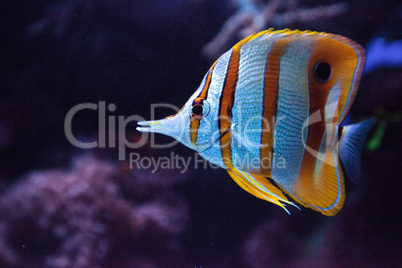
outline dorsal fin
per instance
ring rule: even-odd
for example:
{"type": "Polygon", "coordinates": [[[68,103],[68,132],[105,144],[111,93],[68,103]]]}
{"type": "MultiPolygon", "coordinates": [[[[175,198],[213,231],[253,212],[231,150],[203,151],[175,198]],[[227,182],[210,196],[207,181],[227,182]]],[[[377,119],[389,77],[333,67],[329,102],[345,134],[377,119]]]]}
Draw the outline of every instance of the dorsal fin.
{"type": "Polygon", "coordinates": [[[263,35],[272,35],[281,34],[290,35],[294,34],[301,35],[305,34],[310,35],[318,35],[316,34],[323,35],[329,35],[329,34],[325,32],[321,32],[306,30],[302,31],[297,29],[296,30],[292,30],[288,28],[287,28],[280,30],[274,30],[273,28],[269,28],[269,29],[256,33],[254,33],[246,37],[238,42],[235,46],[240,46],[253,40],[263,35]]]}

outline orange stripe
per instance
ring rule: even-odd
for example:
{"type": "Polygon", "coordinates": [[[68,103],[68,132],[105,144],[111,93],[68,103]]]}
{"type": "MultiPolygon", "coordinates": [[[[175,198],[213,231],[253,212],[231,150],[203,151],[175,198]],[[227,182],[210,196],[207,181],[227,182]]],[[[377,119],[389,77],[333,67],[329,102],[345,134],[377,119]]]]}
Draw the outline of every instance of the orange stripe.
{"type": "MultiPolygon", "coordinates": [[[[353,43],[342,37],[331,35],[327,35],[332,38],[321,37],[317,37],[308,64],[308,83],[309,105],[309,117],[319,110],[321,121],[308,125],[308,134],[305,146],[318,153],[326,127],[325,116],[325,107],[329,92],[337,82],[341,88],[341,93],[338,100],[338,108],[332,121],[333,124],[338,124],[344,118],[341,118],[342,112],[346,109],[342,117],[346,115],[348,107],[345,106],[349,100],[348,106],[350,106],[354,96],[357,84],[352,87],[355,71],[358,80],[361,73],[361,69],[356,70],[358,59],[356,49],[360,54],[365,52],[359,47],[353,47],[353,43]],[[332,69],[332,74],[330,80],[324,84],[317,81],[314,76],[314,65],[321,60],[331,65],[332,69]],[[334,51],[334,53],[328,53],[328,51],[334,51]]],[[[313,206],[323,207],[333,205],[336,200],[338,192],[337,185],[337,178],[335,174],[336,170],[324,163],[317,162],[317,158],[305,149],[302,162],[299,179],[293,188],[294,192],[298,198],[304,201],[311,209],[320,210],[313,206]],[[319,173],[324,175],[315,176],[315,169],[316,165],[322,165],[319,173]],[[337,189],[335,191],[329,192],[330,187],[337,189]]],[[[344,196],[342,172],[339,165],[338,168],[340,184],[341,198],[337,205],[330,210],[320,212],[327,215],[334,215],[342,207],[344,196]]]]}
{"type": "Polygon", "coordinates": [[[191,139],[192,144],[196,145],[197,135],[198,137],[198,131],[200,123],[200,119],[191,117],[190,129],[190,133],[191,139]]]}
{"type": "MultiPolygon", "coordinates": [[[[191,141],[195,146],[197,139],[198,131],[200,124],[200,118],[195,118],[191,117],[190,129],[190,133],[191,141]]],[[[200,98],[205,99],[206,99],[207,95],[210,85],[212,76],[212,72],[217,62],[217,60],[210,68],[208,72],[207,78],[204,86],[201,92],[198,97],[194,99],[195,100],[200,98]]],[[[194,101],[193,100],[193,105],[194,105],[194,101]]]]}
{"type": "MultiPolygon", "coordinates": [[[[365,51],[363,47],[359,44],[349,39],[339,35],[329,34],[329,36],[344,43],[348,45],[356,51],[355,59],[356,61],[351,64],[352,66],[350,73],[352,73],[353,67],[354,65],[357,69],[354,70],[354,77],[351,77],[351,80],[347,82],[351,83],[351,90],[350,95],[345,93],[345,96],[341,95],[338,107],[339,111],[344,111],[340,115],[338,124],[342,123],[342,122],[348,113],[353,103],[358,90],[359,82],[363,72],[365,60],[365,51]],[[360,55],[360,63],[358,57],[360,55]]],[[[345,69],[347,67],[342,67],[345,69]]]]}
{"type": "Polygon", "coordinates": [[[232,49],[232,53],[229,61],[228,68],[220,98],[219,106],[219,110],[218,125],[220,133],[220,142],[222,157],[222,159],[226,167],[228,168],[232,167],[231,146],[231,128],[232,110],[234,102],[235,92],[236,87],[238,79],[239,66],[240,58],[240,49],[242,45],[251,41],[265,34],[271,33],[272,29],[261,32],[260,33],[251,35],[238,42],[232,49]]]}
{"type": "MultiPolygon", "coordinates": [[[[316,41],[308,63],[308,83],[309,105],[309,116],[313,115],[315,112],[319,111],[321,117],[320,121],[312,124],[308,123],[308,133],[306,145],[314,151],[318,152],[326,128],[325,115],[325,107],[327,98],[331,89],[338,81],[343,82],[339,77],[345,77],[344,71],[346,70],[350,78],[345,84],[341,83],[342,90],[339,101],[338,110],[332,123],[338,123],[340,114],[345,104],[346,100],[342,100],[344,91],[348,93],[352,80],[352,76],[356,66],[356,62],[350,59],[351,57],[350,50],[354,51],[348,44],[341,45],[336,39],[320,37],[316,41]],[[332,66],[332,75],[330,80],[326,83],[321,83],[316,80],[313,72],[315,64],[320,61],[324,61],[332,66]],[[328,48],[335,49],[337,53],[327,54],[328,48]],[[341,59],[348,59],[347,61],[341,59]]],[[[310,178],[313,176],[317,158],[305,150],[303,158],[301,173],[301,181],[304,178],[310,178]]]]}
{"type": "Polygon", "coordinates": [[[226,167],[232,167],[232,163],[231,150],[230,146],[231,144],[231,129],[232,109],[234,102],[235,89],[237,84],[238,78],[239,65],[240,57],[240,48],[242,44],[239,43],[234,46],[229,63],[227,72],[223,88],[220,99],[218,125],[220,132],[220,143],[223,161],[226,167]]]}
{"type": "MultiPolygon", "coordinates": [[[[325,132],[326,125],[325,118],[325,104],[330,89],[333,85],[333,79],[326,83],[321,83],[316,81],[313,71],[315,63],[319,61],[319,55],[313,50],[308,63],[308,84],[309,106],[309,115],[307,128],[308,128],[306,143],[306,147],[310,148],[314,151],[318,153],[322,139],[325,132]],[[310,117],[319,110],[321,120],[312,124],[310,122],[310,117]]],[[[301,167],[299,185],[303,185],[309,189],[314,186],[310,186],[313,180],[312,181],[317,158],[305,149],[301,167]]]]}
{"type": "Polygon", "coordinates": [[[273,125],[270,126],[271,119],[275,117],[277,113],[277,106],[279,83],[280,63],[280,59],[286,50],[287,44],[291,41],[287,39],[280,39],[273,43],[270,51],[267,56],[266,67],[265,71],[263,92],[262,123],[261,142],[262,146],[260,149],[260,169],[262,175],[271,176],[269,163],[270,164],[272,160],[267,158],[273,157],[273,144],[274,132],[273,125]]]}

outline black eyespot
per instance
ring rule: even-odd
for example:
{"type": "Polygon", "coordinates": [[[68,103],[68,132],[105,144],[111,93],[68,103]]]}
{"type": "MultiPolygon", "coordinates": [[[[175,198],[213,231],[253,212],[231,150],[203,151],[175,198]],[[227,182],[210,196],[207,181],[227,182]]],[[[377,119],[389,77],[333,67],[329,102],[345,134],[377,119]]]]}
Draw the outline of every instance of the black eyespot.
{"type": "Polygon", "coordinates": [[[318,81],[322,83],[328,82],[330,78],[332,73],[332,69],[330,65],[328,63],[324,62],[319,62],[315,65],[314,70],[314,74],[318,81]]]}
{"type": "Polygon", "coordinates": [[[196,104],[192,106],[192,115],[193,117],[197,117],[199,118],[203,116],[203,105],[201,104],[196,104]]]}
{"type": "Polygon", "coordinates": [[[205,117],[209,114],[210,108],[210,106],[207,100],[202,98],[198,98],[193,101],[191,109],[192,117],[196,119],[201,119],[205,117]]]}

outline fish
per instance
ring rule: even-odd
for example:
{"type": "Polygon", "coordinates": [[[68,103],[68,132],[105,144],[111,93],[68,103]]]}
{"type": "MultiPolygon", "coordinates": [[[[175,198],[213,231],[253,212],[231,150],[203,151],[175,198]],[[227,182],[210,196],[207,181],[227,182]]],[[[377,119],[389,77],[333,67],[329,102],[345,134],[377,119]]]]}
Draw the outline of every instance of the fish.
{"type": "Polygon", "coordinates": [[[348,177],[353,180],[360,176],[361,170],[359,161],[365,139],[376,119],[369,119],[359,123],[345,126],[342,124],[350,110],[356,95],[365,63],[365,52],[362,46],[348,38],[338,35],[324,32],[293,30],[288,29],[276,30],[270,29],[250,35],[237,43],[228,51],[219,57],[208,70],[200,85],[177,114],[159,120],[139,121],[137,131],[159,133],[172,137],[191,149],[195,150],[206,160],[226,170],[232,179],[243,189],[254,196],[280,206],[288,212],[286,205],[292,205],[300,209],[298,204],[330,216],[336,215],[343,207],[345,200],[345,180],[344,169],[348,177]]]}

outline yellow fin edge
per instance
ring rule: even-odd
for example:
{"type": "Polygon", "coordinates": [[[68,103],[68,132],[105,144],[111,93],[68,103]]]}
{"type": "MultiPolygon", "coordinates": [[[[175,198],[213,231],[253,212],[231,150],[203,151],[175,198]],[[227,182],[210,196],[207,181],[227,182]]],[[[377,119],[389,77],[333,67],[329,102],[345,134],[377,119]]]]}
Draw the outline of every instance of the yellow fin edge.
{"type": "Polygon", "coordinates": [[[254,33],[246,37],[238,42],[235,46],[240,46],[257,38],[263,35],[270,35],[283,34],[290,35],[295,34],[300,35],[304,34],[311,35],[329,35],[328,33],[324,32],[319,32],[315,31],[307,30],[302,31],[298,29],[294,30],[287,28],[280,30],[274,30],[274,28],[269,28],[269,29],[256,33],[254,33]]]}
{"type": "Polygon", "coordinates": [[[285,207],[286,203],[292,205],[298,208],[293,202],[289,201],[279,188],[275,186],[268,180],[263,176],[256,175],[252,175],[246,172],[241,171],[233,167],[227,169],[228,173],[237,184],[246,191],[251,194],[258,198],[265,200],[281,207],[290,215],[289,211],[285,207]]]}

